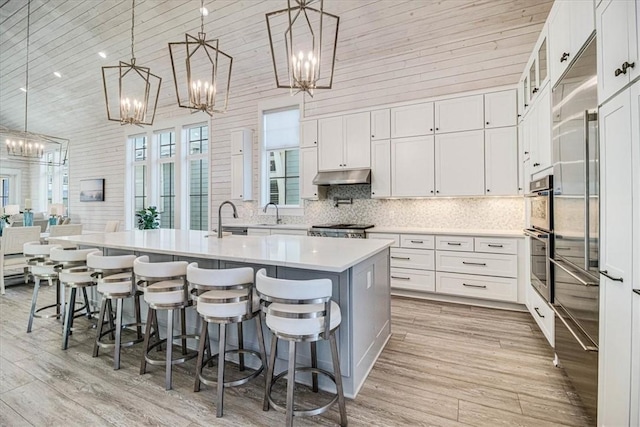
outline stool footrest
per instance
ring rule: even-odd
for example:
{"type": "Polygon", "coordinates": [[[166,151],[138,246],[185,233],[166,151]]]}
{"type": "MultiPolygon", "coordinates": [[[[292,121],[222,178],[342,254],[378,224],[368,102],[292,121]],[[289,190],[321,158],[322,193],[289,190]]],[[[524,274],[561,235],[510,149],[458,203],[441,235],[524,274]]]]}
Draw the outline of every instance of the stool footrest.
{"type": "MultiPolygon", "coordinates": [[[[264,365],[261,361],[260,367],[254,370],[247,375],[234,381],[224,381],[224,387],[233,387],[242,385],[257,377],[264,369],[264,365]]],[[[211,386],[217,384],[217,377],[206,376],[203,372],[206,365],[211,361],[218,358],[219,354],[215,354],[205,360],[203,360],[201,372],[199,376],[200,381],[205,384],[211,386]]],[[[261,360],[261,356],[259,352],[247,349],[233,349],[225,351],[225,354],[246,354],[254,356],[261,360]]],[[[227,361],[224,359],[223,363],[227,361]]]]}
{"type": "MultiPolygon", "coordinates": [[[[313,416],[321,414],[329,410],[338,400],[339,396],[336,393],[331,400],[324,405],[310,409],[304,410],[293,410],[293,416],[313,416]]],[[[271,390],[274,384],[280,379],[284,377],[288,374],[288,370],[285,370],[273,378],[267,390],[267,397],[271,407],[280,412],[286,413],[286,407],[276,403],[272,397],[271,390]]],[[[319,368],[307,367],[295,367],[296,372],[311,372],[325,375],[335,383],[335,376],[330,372],[319,368]]]]}
{"type": "MultiPolygon", "coordinates": [[[[114,348],[116,344],[115,345],[115,340],[104,341],[103,337],[107,335],[115,334],[116,328],[111,328],[111,329],[103,331],[99,336],[96,343],[99,347],[104,348],[114,348]]],[[[142,337],[131,340],[125,341],[121,341],[120,347],[128,347],[133,345],[144,341],[144,336],[140,336],[142,337]]],[[[146,325],[143,323],[131,323],[122,325],[122,329],[135,326],[136,327],[143,327],[146,325]]]]}
{"type": "MultiPolygon", "coordinates": [[[[146,362],[152,365],[166,365],[166,358],[162,357],[151,357],[151,350],[160,345],[167,344],[167,339],[165,338],[150,344],[144,355],[146,362]]],[[[186,355],[179,351],[175,352],[175,356],[179,357],[172,357],[171,365],[183,363],[193,358],[197,357],[198,353],[196,350],[188,350],[186,355]]],[[[197,339],[200,337],[197,335],[190,334],[186,335],[175,335],[172,340],[187,339],[197,339]]]]}
{"type": "Polygon", "coordinates": [[[62,304],[55,303],[49,305],[38,308],[34,311],[33,317],[36,318],[60,318],[64,315],[62,312],[57,314],[37,314],[40,312],[44,310],[51,309],[59,306],[62,307],[62,304]]]}

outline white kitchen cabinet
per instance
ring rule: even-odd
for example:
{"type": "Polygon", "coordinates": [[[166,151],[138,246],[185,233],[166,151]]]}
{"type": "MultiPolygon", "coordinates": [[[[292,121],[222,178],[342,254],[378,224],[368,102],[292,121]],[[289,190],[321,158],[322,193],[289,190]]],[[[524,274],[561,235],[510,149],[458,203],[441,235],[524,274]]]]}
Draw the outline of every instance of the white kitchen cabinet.
{"type": "Polygon", "coordinates": [[[300,195],[301,199],[318,200],[320,192],[324,190],[313,184],[312,182],[318,171],[317,154],[317,148],[315,147],[300,148],[300,195]]]}
{"type": "Polygon", "coordinates": [[[485,173],[486,195],[518,195],[518,151],[517,130],[514,126],[502,128],[492,129],[485,129],[485,173]]]}
{"type": "Polygon", "coordinates": [[[549,27],[550,77],[552,86],[557,82],[594,30],[594,5],[592,1],[563,0],[556,0],[550,13],[548,21],[549,27]]]}
{"type": "Polygon", "coordinates": [[[237,129],[231,131],[231,155],[239,155],[252,150],[252,138],[253,134],[251,129],[237,129]]]}
{"type": "Polygon", "coordinates": [[[318,120],[318,167],[319,171],[333,170],[370,168],[370,117],[369,112],[363,112],[318,120]]]}
{"type": "Polygon", "coordinates": [[[506,90],[508,91],[493,92],[484,95],[484,106],[485,128],[493,128],[511,126],[515,126],[517,121],[516,90],[506,90]]]}
{"type": "Polygon", "coordinates": [[[300,122],[300,148],[317,147],[318,133],[318,120],[306,120],[300,122]]]}
{"type": "Polygon", "coordinates": [[[457,132],[480,129],[484,128],[484,100],[483,95],[468,96],[435,102],[435,129],[436,133],[442,133],[457,132]]]}
{"type": "Polygon", "coordinates": [[[526,287],[526,305],[531,315],[536,322],[551,346],[554,347],[555,343],[555,315],[552,309],[542,296],[537,292],[533,286],[529,283],[526,287]]]}
{"type": "Polygon", "coordinates": [[[391,138],[391,122],[390,109],[385,109],[381,110],[376,110],[371,112],[371,140],[383,140],[391,138]]]}
{"type": "Polygon", "coordinates": [[[434,102],[424,103],[391,108],[390,112],[391,116],[391,138],[398,138],[418,136],[429,135],[434,133],[434,102]]]}
{"type": "Polygon", "coordinates": [[[550,84],[543,89],[543,90],[529,115],[525,119],[529,126],[530,150],[532,173],[537,173],[552,166],[551,149],[551,113],[550,84]]]}
{"type": "Polygon", "coordinates": [[[599,102],[602,103],[637,77],[640,73],[640,46],[638,40],[638,22],[640,10],[640,4],[636,1],[603,0],[596,10],[596,18],[598,53],[597,57],[598,63],[597,71],[598,75],[598,94],[599,102]]]}
{"type": "Polygon", "coordinates": [[[393,197],[409,197],[434,196],[434,136],[423,136],[419,137],[391,139],[391,193],[393,197]]]}
{"type": "Polygon", "coordinates": [[[232,153],[237,153],[230,156],[231,194],[231,199],[242,200],[252,200],[252,131],[248,129],[231,130],[231,149],[232,153]]]}
{"type": "Polygon", "coordinates": [[[436,195],[443,196],[469,196],[485,194],[484,178],[485,174],[484,161],[484,131],[459,132],[441,135],[437,135],[435,139],[435,179],[436,195]]]}
{"type": "MultiPolygon", "coordinates": [[[[600,155],[600,268],[603,273],[600,283],[600,293],[599,382],[598,425],[630,425],[631,362],[633,283],[632,269],[633,265],[633,201],[638,193],[633,184],[633,146],[639,143],[638,135],[632,135],[631,91],[627,90],[616,96],[599,109],[600,155]]],[[[639,120],[638,114],[632,120],[639,120]]]]}
{"type": "Polygon", "coordinates": [[[458,295],[467,297],[512,302],[517,302],[517,282],[515,278],[491,277],[456,273],[442,272],[436,272],[436,293],[458,295]]]}
{"type": "Polygon", "coordinates": [[[371,198],[383,198],[391,196],[391,141],[387,139],[388,140],[376,140],[371,142],[371,198]]]}

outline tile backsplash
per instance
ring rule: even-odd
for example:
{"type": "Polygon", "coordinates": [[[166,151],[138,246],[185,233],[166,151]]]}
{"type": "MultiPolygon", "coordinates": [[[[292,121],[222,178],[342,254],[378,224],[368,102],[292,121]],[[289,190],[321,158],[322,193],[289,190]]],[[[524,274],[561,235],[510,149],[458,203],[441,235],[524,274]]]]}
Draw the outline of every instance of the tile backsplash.
{"type": "MultiPolygon", "coordinates": [[[[384,226],[466,229],[482,229],[521,230],[525,223],[524,197],[435,198],[425,199],[370,199],[370,185],[343,186],[330,187],[325,200],[313,201],[305,201],[305,216],[293,216],[281,215],[283,223],[298,224],[318,224],[339,222],[350,223],[365,223],[384,226]],[[353,199],[353,204],[342,204],[335,208],[334,197],[345,197],[353,199]]],[[[273,216],[258,215],[262,213],[262,207],[254,202],[246,203],[239,209],[240,219],[235,222],[255,223],[276,222],[273,216]]]]}

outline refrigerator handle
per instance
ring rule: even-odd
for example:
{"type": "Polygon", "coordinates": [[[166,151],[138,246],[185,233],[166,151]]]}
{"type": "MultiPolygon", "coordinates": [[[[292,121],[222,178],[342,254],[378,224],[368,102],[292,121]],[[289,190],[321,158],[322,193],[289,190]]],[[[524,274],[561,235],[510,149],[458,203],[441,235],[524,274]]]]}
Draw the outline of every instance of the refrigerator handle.
{"type": "Polygon", "coordinates": [[[550,306],[555,313],[557,317],[561,320],[564,325],[574,338],[579,344],[585,352],[598,352],[598,347],[589,345],[585,345],[576,333],[564,318],[559,312],[553,304],[550,304],[550,306]]]}
{"type": "Polygon", "coordinates": [[[584,198],[584,216],[585,220],[584,229],[584,267],[585,271],[589,271],[590,265],[590,247],[589,242],[590,238],[589,234],[590,214],[589,203],[590,205],[589,170],[589,111],[585,109],[584,114],[584,158],[584,181],[585,185],[584,190],[585,191],[584,198]]]}

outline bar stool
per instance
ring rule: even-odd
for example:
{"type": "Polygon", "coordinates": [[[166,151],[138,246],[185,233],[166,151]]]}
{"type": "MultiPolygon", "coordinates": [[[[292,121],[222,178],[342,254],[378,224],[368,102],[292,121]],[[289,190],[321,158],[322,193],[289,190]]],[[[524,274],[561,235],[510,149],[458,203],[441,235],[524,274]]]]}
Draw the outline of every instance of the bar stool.
{"type": "Polygon", "coordinates": [[[259,299],[255,293],[254,284],[254,272],[251,267],[219,270],[198,268],[198,263],[192,263],[187,268],[187,280],[197,301],[197,310],[203,320],[200,337],[194,392],[200,391],[200,382],[210,385],[216,384],[217,388],[216,403],[216,417],[222,417],[223,412],[224,388],[242,385],[255,378],[261,373],[266,365],[266,354],[261,320],[259,299]],[[230,381],[225,381],[225,355],[234,353],[238,355],[240,372],[245,370],[244,356],[248,354],[259,358],[261,366],[241,378],[230,381]],[[244,349],[242,321],[255,319],[257,335],[260,352],[244,349]],[[209,323],[217,324],[219,331],[219,347],[217,355],[212,355],[210,348],[205,359],[206,345],[209,341],[208,332],[209,323]],[[238,349],[226,350],[226,325],[237,324],[238,338],[238,349]],[[217,378],[213,379],[204,375],[202,371],[204,366],[217,357],[218,361],[217,378]]]}
{"type": "Polygon", "coordinates": [[[198,338],[198,335],[186,335],[186,308],[192,305],[188,292],[186,281],[186,270],[188,263],[184,261],[180,261],[149,263],[148,256],[142,256],[134,259],[134,272],[137,286],[144,291],[144,300],[149,306],[145,331],[143,356],[141,364],[140,374],[145,374],[147,363],[154,365],[165,364],[165,386],[167,391],[172,388],[172,365],[182,363],[197,356],[197,351],[188,351],[186,344],[187,338],[198,338]],[[157,310],[167,310],[167,334],[165,339],[161,340],[158,329],[157,310]],[[181,335],[174,337],[173,330],[173,318],[175,309],[180,310],[181,320],[181,335]],[[163,359],[151,358],[151,350],[166,342],[166,355],[163,359]],[[182,338],[182,356],[173,359],[172,344],[175,338],[182,338]],[[150,342],[152,324],[154,329],[155,342],[150,342]]]}
{"type": "Polygon", "coordinates": [[[140,311],[140,296],[144,294],[133,286],[133,265],[136,255],[105,256],[101,253],[95,252],[87,255],[87,267],[93,272],[93,276],[97,286],[97,290],[102,296],[101,305],[93,351],[93,357],[98,357],[100,348],[114,348],[114,370],[120,369],[120,362],[121,348],[130,346],[143,341],[141,326],[142,326],[140,311]],[[136,322],[122,325],[123,300],[133,296],[136,322]],[[121,338],[122,328],[136,326],[137,338],[123,342],[121,338]],[[114,299],[116,303],[115,325],[113,317],[111,303],[114,299]],[[108,316],[109,329],[104,331],[105,316],[108,316]],[[112,342],[106,342],[105,335],[110,335],[112,342]]]}
{"type": "Polygon", "coordinates": [[[338,401],[341,426],[347,426],[347,417],[335,333],[341,322],[341,313],[339,305],[331,300],[332,290],[332,282],[328,279],[318,279],[301,281],[271,278],[266,275],[266,269],[260,269],[256,277],[256,285],[258,293],[262,301],[267,327],[273,332],[270,357],[266,379],[264,410],[268,410],[269,406],[286,413],[286,426],[293,426],[293,416],[314,416],[325,412],[338,401]],[[313,391],[317,393],[317,373],[323,374],[330,378],[335,384],[337,392],[331,401],[323,406],[308,410],[294,410],[295,372],[312,372],[313,391]],[[332,355],[333,373],[317,368],[316,342],[321,339],[329,340],[332,355]],[[289,342],[288,369],[274,377],[274,371],[278,338],[289,342]],[[311,342],[312,367],[296,367],[296,346],[297,342],[311,342]],[[271,396],[272,386],[283,376],[287,376],[287,389],[286,408],[276,403],[271,396]]]}
{"type": "Polygon", "coordinates": [[[34,286],[30,311],[27,329],[27,333],[31,333],[34,318],[62,318],[63,313],[64,289],[61,289],[58,282],[58,273],[55,269],[56,263],[50,260],[50,253],[52,248],[60,247],[59,245],[47,244],[42,244],[37,241],[32,242],[28,242],[23,245],[23,253],[28,263],[29,273],[33,278],[34,282],[34,286]],[[56,283],[56,303],[37,308],[37,301],[39,293],[41,280],[47,280],[49,287],[56,283]],[[55,307],[56,314],[39,314],[40,312],[55,307]]]}
{"type": "Polygon", "coordinates": [[[75,318],[86,315],[88,319],[91,319],[93,313],[87,293],[87,288],[95,285],[91,272],[86,265],[87,256],[92,253],[99,252],[97,248],[81,249],[70,249],[59,247],[51,248],[50,257],[51,261],[56,263],[55,269],[58,271],[58,279],[62,288],[69,288],[69,296],[64,308],[64,323],[62,337],[62,350],[68,349],[68,344],[75,318]],[[76,296],[79,289],[83,292],[84,305],[76,310],[76,296]],[[79,312],[85,311],[84,315],[79,312]]]}

